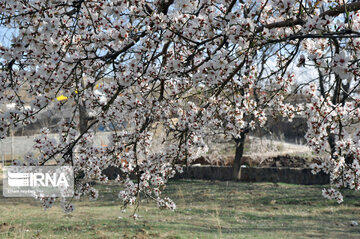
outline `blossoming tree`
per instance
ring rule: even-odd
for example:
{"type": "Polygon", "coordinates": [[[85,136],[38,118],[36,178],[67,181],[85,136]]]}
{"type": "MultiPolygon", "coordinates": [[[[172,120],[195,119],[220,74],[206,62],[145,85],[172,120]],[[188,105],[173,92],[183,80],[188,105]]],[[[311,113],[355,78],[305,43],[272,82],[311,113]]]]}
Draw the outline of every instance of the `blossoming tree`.
{"type": "MultiPolygon", "coordinates": [[[[121,167],[122,173],[116,180],[125,189],[118,193],[125,205],[138,204],[140,196],[154,199],[160,207],[174,209],[175,205],[170,199],[161,197],[166,181],[181,169],[179,162],[190,161],[206,151],[204,140],[204,129],[222,129],[240,143],[250,129],[264,124],[269,115],[278,114],[291,119],[297,113],[306,114],[309,124],[308,143],[318,153],[325,152],[330,143],[330,157],[314,167],[314,171],[322,170],[331,173],[334,186],[358,189],[359,159],[359,132],[347,129],[360,118],[357,90],[358,82],[359,16],[360,3],[347,3],[343,1],[260,0],[47,0],[0,0],[0,19],[1,29],[8,32],[0,47],[1,74],[0,104],[15,103],[16,108],[0,113],[0,137],[4,139],[8,127],[14,128],[70,107],[73,116],[58,123],[60,139],[56,140],[50,137],[48,129],[43,129],[34,144],[41,156],[27,155],[22,163],[29,165],[45,165],[51,162],[60,165],[73,165],[77,174],[84,175],[76,178],[76,196],[88,195],[95,200],[99,194],[88,182],[93,179],[107,181],[101,171],[109,166],[121,167]],[[290,92],[290,87],[296,79],[306,85],[311,99],[305,107],[284,103],[284,99],[290,92]],[[94,143],[94,130],[99,125],[118,125],[109,138],[110,143],[105,147],[97,147],[94,143]],[[319,74],[311,75],[306,79],[298,79],[292,70],[296,64],[319,74]],[[167,133],[160,139],[164,146],[153,151],[154,133],[159,127],[167,133]],[[67,98],[62,101],[53,100],[61,95],[67,98]],[[26,98],[19,94],[26,91],[26,98]],[[97,84],[105,78],[104,84],[97,84]]],[[[339,192],[333,189],[324,191],[325,196],[342,200],[339,192]]],[[[74,207],[63,199],[62,204],[66,211],[72,211],[74,207]]],[[[47,208],[53,204],[53,198],[42,198],[47,208]]]]}

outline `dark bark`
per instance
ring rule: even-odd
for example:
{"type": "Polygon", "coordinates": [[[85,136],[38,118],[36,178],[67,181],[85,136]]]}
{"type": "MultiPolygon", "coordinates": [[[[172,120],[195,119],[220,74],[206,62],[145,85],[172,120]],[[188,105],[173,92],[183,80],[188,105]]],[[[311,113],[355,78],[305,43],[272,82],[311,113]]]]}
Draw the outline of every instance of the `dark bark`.
{"type": "Polygon", "coordinates": [[[234,138],[235,144],[236,142],[236,147],[235,156],[233,164],[233,179],[238,180],[240,179],[240,168],[243,162],[243,158],[244,146],[246,138],[246,136],[248,132],[248,130],[243,130],[245,131],[242,131],[239,138],[234,138]]]}
{"type": "MultiPolygon", "coordinates": [[[[85,104],[85,102],[81,100],[79,100],[79,127],[80,133],[81,135],[87,132],[88,129],[89,119],[87,111],[85,104]]],[[[81,84],[84,89],[85,85],[84,81],[81,81],[81,84]]]]}
{"type": "Polygon", "coordinates": [[[83,104],[79,104],[79,129],[81,134],[83,134],[88,130],[88,126],[89,118],[88,118],[86,109],[84,105],[83,104]]]}

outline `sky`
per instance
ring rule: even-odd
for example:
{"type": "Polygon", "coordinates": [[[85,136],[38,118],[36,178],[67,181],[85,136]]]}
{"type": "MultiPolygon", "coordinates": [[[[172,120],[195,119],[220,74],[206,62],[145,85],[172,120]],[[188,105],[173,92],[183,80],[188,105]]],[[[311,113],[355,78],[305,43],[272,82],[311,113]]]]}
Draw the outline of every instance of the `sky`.
{"type": "Polygon", "coordinates": [[[8,46],[10,45],[10,41],[12,37],[12,34],[16,33],[16,30],[14,29],[9,29],[5,27],[0,25],[0,44],[4,46],[8,46]]]}

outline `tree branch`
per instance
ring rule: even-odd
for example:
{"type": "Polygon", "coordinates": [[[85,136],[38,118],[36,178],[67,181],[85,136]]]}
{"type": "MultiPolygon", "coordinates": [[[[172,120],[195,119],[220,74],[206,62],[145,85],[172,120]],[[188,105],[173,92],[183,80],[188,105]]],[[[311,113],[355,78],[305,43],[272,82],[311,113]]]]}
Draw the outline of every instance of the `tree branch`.
{"type": "MultiPolygon", "coordinates": [[[[319,15],[320,18],[324,18],[326,16],[334,17],[337,16],[346,11],[349,12],[360,10],[360,2],[352,2],[354,3],[340,5],[332,9],[326,11],[319,15]]],[[[259,27],[255,30],[256,33],[261,32],[264,28],[271,29],[276,28],[289,27],[299,25],[303,25],[307,22],[306,21],[299,18],[298,18],[294,20],[290,19],[283,21],[273,23],[264,25],[259,27]]]]}

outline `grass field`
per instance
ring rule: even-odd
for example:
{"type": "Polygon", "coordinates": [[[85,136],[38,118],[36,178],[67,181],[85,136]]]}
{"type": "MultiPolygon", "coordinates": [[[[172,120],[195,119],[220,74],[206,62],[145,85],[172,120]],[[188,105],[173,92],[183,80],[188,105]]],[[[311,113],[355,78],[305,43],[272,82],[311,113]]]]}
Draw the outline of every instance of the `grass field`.
{"type": "Polygon", "coordinates": [[[96,202],[85,199],[75,202],[76,212],[66,216],[58,206],[46,211],[42,209],[39,203],[32,199],[21,198],[0,198],[0,238],[148,238],[360,238],[360,226],[351,226],[351,220],[360,220],[360,194],[355,192],[346,192],[345,202],[341,205],[321,198],[321,186],[305,186],[285,184],[259,183],[216,182],[192,180],[178,180],[170,183],[165,192],[177,203],[178,209],[174,212],[157,209],[153,202],[145,200],[138,213],[141,217],[137,220],[130,219],[131,209],[123,214],[120,209],[121,202],[115,197],[120,189],[115,185],[97,185],[102,194],[96,202]]]}

